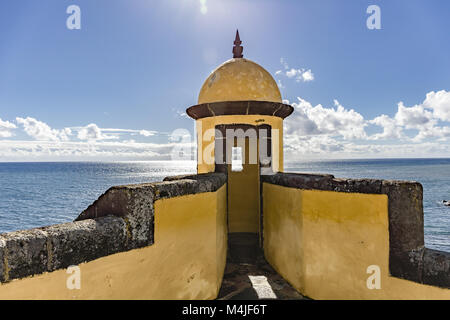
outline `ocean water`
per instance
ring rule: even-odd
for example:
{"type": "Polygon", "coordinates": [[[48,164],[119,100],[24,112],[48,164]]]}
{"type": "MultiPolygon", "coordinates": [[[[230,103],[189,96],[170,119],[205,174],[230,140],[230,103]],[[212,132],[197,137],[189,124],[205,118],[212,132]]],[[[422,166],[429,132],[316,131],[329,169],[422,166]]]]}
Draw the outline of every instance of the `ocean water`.
{"type": "Polygon", "coordinates": [[[161,181],[167,176],[189,173],[195,173],[195,163],[180,163],[167,161],[165,162],[136,162],[106,163],[84,162],[69,162],[9,163],[0,163],[0,233],[37,227],[73,221],[76,217],[110,187],[116,185],[161,181]]]}
{"type": "MultiPolygon", "coordinates": [[[[191,173],[195,173],[195,163],[159,161],[157,162],[126,162],[104,163],[83,162],[33,163],[0,163],[0,233],[50,225],[72,221],[77,216],[111,186],[116,185],[160,181],[167,176],[191,173]]],[[[450,159],[379,159],[375,160],[306,161],[285,163],[285,172],[326,173],[343,178],[367,178],[412,180],[421,182],[424,188],[425,240],[427,247],[450,252],[450,208],[443,205],[442,200],[450,200],[450,159]]]]}

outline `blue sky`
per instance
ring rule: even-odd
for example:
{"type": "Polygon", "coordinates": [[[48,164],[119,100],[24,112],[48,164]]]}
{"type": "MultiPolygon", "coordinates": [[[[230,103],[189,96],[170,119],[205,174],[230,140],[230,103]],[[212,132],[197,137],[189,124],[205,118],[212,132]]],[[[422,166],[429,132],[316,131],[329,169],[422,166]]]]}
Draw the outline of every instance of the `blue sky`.
{"type": "Polygon", "coordinates": [[[450,2],[434,0],[345,1],[331,0],[201,0],[69,0],[11,0],[0,2],[0,161],[69,160],[147,160],[167,158],[173,144],[168,134],[178,127],[193,131],[193,120],[182,114],[186,108],[195,104],[202,83],[214,68],[230,58],[235,29],[239,29],[244,48],[244,56],[264,66],[279,83],[283,97],[297,109],[286,125],[286,154],[290,160],[308,158],[450,157],[450,42],[447,37],[450,32],[450,2]],[[81,10],[81,30],[70,30],[66,28],[67,8],[77,4],[81,10]],[[366,25],[368,5],[378,5],[381,10],[381,30],[369,30],[366,25]]]}

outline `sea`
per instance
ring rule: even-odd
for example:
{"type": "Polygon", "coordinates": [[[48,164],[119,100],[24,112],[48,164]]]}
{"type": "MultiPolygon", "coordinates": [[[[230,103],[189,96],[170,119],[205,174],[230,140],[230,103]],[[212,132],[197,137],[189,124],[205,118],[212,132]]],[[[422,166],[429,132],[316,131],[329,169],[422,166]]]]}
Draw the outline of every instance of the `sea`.
{"type": "MultiPolygon", "coordinates": [[[[118,185],[160,181],[167,176],[195,173],[196,167],[195,162],[158,161],[138,162],[46,162],[0,163],[0,233],[45,226],[73,221],[77,216],[111,186],[118,185]]],[[[340,178],[365,178],[409,180],[421,182],[424,190],[425,244],[430,248],[450,252],[450,207],[445,207],[442,200],[450,200],[450,159],[371,159],[367,160],[348,160],[298,161],[285,163],[285,172],[318,173],[332,174],[340,178]]]]}

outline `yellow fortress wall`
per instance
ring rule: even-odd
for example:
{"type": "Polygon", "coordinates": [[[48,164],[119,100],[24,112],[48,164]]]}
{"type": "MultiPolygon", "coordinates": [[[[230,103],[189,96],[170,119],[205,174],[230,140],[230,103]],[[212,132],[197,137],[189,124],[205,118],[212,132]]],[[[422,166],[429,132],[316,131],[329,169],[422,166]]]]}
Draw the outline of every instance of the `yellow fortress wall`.
{"type": "MultiPolygon", "coordinates": [[[[301,293],[313,299],[450,299],[450,290],[422,284],[390,276],[389,263],[389,235],[388,196],[384,194],[372,194],[298,189],[265,182],[263,186],[264,247],[265,257],[272,266],[301,293]],[[367,268],[374,265],[379,266],[381,273],[381,289],[368,289],[367,282],[372,273],[367,273],[367,268]]],[[[318,189],[319,185],[315,182],[311,184],[318,189]]]]}
{"type": "MultiPolygon", "coordinates": [[[[226,184],[224,184],[214,192],[203,192],[172,197],[161,198],[154,201],[154,244],[143,248],[139,248],[102,257],[79,265],[81,272],[81,289],[69,290],[66,285],[69,276],[64,269],[14,280],[0,285],[0,299],[215,299],[220,288],[226,261],[227,242],[226,207],[226,184]]],[[[81,220],[74,224],[93,224],[93,219],[81,220]]],[[[182,183],[169,182],[179,188],[182,183]]],[[[164,188],[159,188],[160,192],[165,192],[164,188]]],[[[199,188],[205,190],[205,184],[199,188]]]]}

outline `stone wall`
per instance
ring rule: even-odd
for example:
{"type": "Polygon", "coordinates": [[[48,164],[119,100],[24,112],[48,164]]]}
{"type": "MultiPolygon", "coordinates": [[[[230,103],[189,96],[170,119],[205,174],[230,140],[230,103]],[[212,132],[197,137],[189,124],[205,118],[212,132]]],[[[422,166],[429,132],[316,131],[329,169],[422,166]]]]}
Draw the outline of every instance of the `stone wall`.
{"type": "Polygon", "coordinates": [[[226,183],[226,175],[217,173],[198,175],[191,175],[165,178],[164,182],[111,187],[79,216],[74,222],[27,230],[0,234],[0,282],[4,283],[13,280],[66,268],[70,266],[90,261],[116,253],[123,252],[152,245],[154,241],[154,202],[161,199],[207,192],[215,192],[226,183]]]}
{"type": "Polygon", "coordinates": [[[331,175],[320,175],[285,173],[276,173],[278,174],[261,176],[261,183],[268,183],[285,187],[306,190],[317,190],[350,193],[377,194],[386,194],[388,199],[389,243],[389,271],[391,276],[413,281],[418,283],[436,286],[443,288],[450,288],[450,253],[429,249],[424,246],[423,193],[422,185],[417,182],[379,180],[371,179],[338,179],[331,175]]]}

